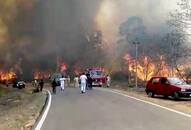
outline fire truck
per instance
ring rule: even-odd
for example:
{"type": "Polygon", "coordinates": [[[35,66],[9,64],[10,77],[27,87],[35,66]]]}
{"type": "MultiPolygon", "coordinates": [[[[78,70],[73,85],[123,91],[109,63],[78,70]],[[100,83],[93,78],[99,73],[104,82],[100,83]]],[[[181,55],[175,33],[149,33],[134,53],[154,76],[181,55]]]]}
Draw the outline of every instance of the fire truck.
{"type": "Polygon", "coordinates": [[[106,84],[106,76],[104,70],[105,69],[99,68],[90,68],[92,69],[88,69],[88,73],[90,74],[90,78],[91,77],[93,82],[92,83],[93,86],[97,86],[101,87],[106,84]]]}

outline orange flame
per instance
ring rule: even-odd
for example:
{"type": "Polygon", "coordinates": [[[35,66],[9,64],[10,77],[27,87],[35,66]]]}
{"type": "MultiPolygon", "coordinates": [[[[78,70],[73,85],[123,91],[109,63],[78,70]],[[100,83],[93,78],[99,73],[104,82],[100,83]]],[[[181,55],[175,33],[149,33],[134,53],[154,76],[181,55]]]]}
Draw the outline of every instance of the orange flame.
{"type": "Polygon", "coordinates": [[[65,63],[60,63],[60,72],[62,73],[66,71],[67,69],[67,64],[65,63]]]}
{"type": "Polygon", "coordinates": [[[77,76],[79,76],[82,72],[80,69],[76,68],[74,70],[74,74],[77,76]]]}
{"type": "Polygon", "coordinates": [[[12,71],[8,71],[0,70],[0,82],[5,82],[15,80],[17,77],[16,73],[12,71]]]}
{"type": "Polygon", "coordinates": [[[57,70],[61,73],[65,73],[68,68],[68,66],[63,60],[57,59],[57,70]]]}
{"type": "Polygon", "coordinates": [[[45,72],[36,70],[33,75],[35,77],[33,78],[37,80],[42,79],[48,79],[50,76],[49,72],[43,71],[45,72]]]}
{"type": "Polygon", "coordinates": [[[125,61],[127,62],[129,71],[132,73],[138,74],[137,75],[140,80],[147,81],[152,77],[155,76],[165,76],[167,77],[171,75],[170,67],[169,66],[165,61],[163,57],[164,56],[160,56],[160,61],[159,59],[157,63],[154,63],[150,57],[146,56],[141,59],[138,61],[137,61],[134,59],[128,54],[127,53],[124,57],[125,61]],[[137,64],[137,68],[136,70],[136,66],[137,64]]]}

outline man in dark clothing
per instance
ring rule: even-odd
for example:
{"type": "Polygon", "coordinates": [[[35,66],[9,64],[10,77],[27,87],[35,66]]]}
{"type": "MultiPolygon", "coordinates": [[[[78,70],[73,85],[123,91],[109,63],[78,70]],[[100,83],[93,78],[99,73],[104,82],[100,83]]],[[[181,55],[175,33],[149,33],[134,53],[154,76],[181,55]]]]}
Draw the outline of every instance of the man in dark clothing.
{"type": "Polygon", "coordinates": [[[41,93],[42,91],[44,86],[44,82],[42,78],[39,83],[40,89],[41,93]]]}
{"type": "Polygon", "coordinates": [[[92,77],[91,79],[90,74],[87,74],[87,85],[90,90],[92,89],[92,77]]]}
{"type": "Polygon", "coordinates": [[[56,93],[56,89],[57,83],[55,79],[52,81],[52,91],[55,95],[56,93]]]}

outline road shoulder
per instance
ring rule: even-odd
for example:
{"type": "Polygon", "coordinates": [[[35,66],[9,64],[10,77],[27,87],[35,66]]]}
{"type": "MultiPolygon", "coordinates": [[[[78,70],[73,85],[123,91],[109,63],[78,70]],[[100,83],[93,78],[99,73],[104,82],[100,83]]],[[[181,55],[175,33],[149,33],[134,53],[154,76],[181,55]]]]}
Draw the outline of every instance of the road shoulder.
{"type": "Polygon", "coordinates": [[[124,87],[122,88],[118,88],[114,87],[110,89],[114,91],[116,92],[116,91],[122,94],[124,94],[140,99],[140,100],[144,100],[144,101],[153,103],[167,108],[172,109],[176,111],[177,111],[191,115],[191,99],[183,99],[176,101],[172,100],[174,99],[169,98],[165,98],[161,96],[157,96],[153,98],[148,97],[144,91],[143,87],[142,89],[133,89],[129,88],[124,89],[124,87]]]}

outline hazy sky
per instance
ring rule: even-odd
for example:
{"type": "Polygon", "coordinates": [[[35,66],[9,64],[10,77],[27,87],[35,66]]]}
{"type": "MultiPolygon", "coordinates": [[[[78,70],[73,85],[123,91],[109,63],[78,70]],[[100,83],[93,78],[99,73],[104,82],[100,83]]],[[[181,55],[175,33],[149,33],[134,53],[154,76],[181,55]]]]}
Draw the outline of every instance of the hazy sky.
{"type": "Polygon", "coordinates": [[[169,13],[177,8],[177,1],[179,0],[103,0],[99,10],[97,14],[96,21],[98,25],[98,29],[99,28],[103,31],[105,36],[108,41],[115,41],[116,39],[116,35],[118,35],[118,29],[120,24],[128,19],[128,17],[134,16],[138,16],[142,18],[144,22],[148,29],[152,31],[158,28],[161,24],[165,24],[167,19],[169,18],[169,13]]]}

